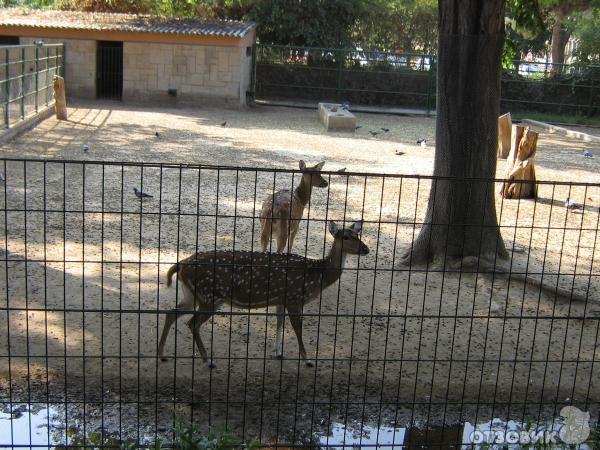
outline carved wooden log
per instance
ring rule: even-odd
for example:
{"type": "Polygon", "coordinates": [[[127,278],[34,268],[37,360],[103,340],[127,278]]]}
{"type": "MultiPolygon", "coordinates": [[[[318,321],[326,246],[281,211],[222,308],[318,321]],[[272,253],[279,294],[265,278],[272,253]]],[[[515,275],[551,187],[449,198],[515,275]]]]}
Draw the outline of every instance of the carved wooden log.
{"type": "Polygon", "coordinates": [[[512,122],[510,113],[506,113],[498,118],[498,158],[506,159],[511,149],[511,144],[512,122]]]}
{"type": "Polygon", "coordinates": [[[538,133],[532,131],[527,127],[517,126],[515,136],[515,145],[512,149],[508,157],[507,162],[513,163],[506,176],[507,182],[503,183],[501,194],[504,198],[510,199],[525,198],[537,198],[537,189],[534,163],[538,137],[538,133]],[[526,183],[518,182],[520,181],[527,181],[526,183]]]}
{"type": "Polygon", "coordinates": [[[55,75],[53,79],[53,87],[55,103],[56,118],[59,120],[67,120],[67,114],[66,97],[64,79],[65,78],[55,75]]]}

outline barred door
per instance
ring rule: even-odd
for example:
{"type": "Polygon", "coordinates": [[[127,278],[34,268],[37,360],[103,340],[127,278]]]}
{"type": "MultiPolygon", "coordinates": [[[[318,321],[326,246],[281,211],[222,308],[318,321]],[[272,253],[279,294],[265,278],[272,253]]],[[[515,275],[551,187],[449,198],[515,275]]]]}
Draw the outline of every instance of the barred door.
{"type": "Polygon", "coordinates": [[[111,41],[98,41],[97,46],[97,77],[96,82],[97,98],[108,99],[121,100],[122,96],[123,74],[123,43],[111,41]]]}

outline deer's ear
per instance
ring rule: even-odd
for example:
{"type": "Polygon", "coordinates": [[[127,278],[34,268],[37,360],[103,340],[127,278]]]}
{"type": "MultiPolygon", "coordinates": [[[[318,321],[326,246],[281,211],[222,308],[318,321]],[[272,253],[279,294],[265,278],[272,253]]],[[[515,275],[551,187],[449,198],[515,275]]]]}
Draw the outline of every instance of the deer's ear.
{"type": "Polygon", "coordinates": [[[319,171],[321,171],[325,163],[325,161],[321,161],[323,162],[318,163],[314,168],[319,171]]]}
{"type": "Polygon", "coordinates": [[[334,236],[335,236],[339,229],[338,225],[333,221],[330,221],[329,224],[329,232],[334,236]]]}
{"type": "Polygon", "coordinates": [[[353,223],[351,227],[351,229],[354,233],[359,234],[361,233],[363,223],[362,221],[358,221],[354,223],[353,223]]]}
{"type": "Polygon", "coordinates": [[[299,166],[300,170],[306,170],[306,163],[302,160],[299,161],[299,166]]]}

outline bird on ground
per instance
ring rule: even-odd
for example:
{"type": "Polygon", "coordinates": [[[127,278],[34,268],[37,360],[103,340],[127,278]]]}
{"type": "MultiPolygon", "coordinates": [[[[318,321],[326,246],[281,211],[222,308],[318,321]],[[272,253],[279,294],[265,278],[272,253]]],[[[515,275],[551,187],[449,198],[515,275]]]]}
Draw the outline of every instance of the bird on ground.
{"type": "Polygon", "coordinates": [[[83,144],[82,148],[85,153],[87,153],[89,150],[89,145],[87,144],[83,144]]]}
{"type": "Polygon", "coordinates": [[[388,132],[391,130],[388,128],[386,128],[382,127],[381,129],[382,131],[387,133],[388,132]]]}
{"type": "Polygon", "coordinates": [[[379,133],[375,131],[369,130],[369,133],[373,136],[375,136],[379,134],[379,133]]]}
{"type": "Polygon", "coordinates": [[[425,146],[427,141],[426,140],[425,138],[419,138],[416,142],[418,145],[425,146]]]}
{"type": "Polygon", "coordinates": [[[405,152],[398,150],[396,150],[395,153],[395,155],[400,156],[404,155],[405,153],[405,152]]]}
{"type": "Polygon", "coordinates": [[[221,127],[225,127],[227,124],[227,122],[225,121],[220,124],[221,127]]]}
{"type": "Polygon", "coordinates": [[[357,126],[356,125],[355,130],[357,130],[361,128],[363,127],[361,126],[357,126]]]}
{"type": "Polygon", "coordinates": [[[160,137],[160,133],[158,132],[159,131],[155,132],[155,137],[159,138],[160,137]]]}
{"type": "Polygon", "coordinates": [[[580,205],[573,201],[568,198],[567,199],[565,203],[565,207],[569,210],[576,210],[581,208],[581,205],[580,205]]]}
{"type": "Polygon", "coordinates": [[[592,153],[591,152],[591,151],[586,149],[585,151],[584,149],[583,155],[584,157],[589,158],[593,157],[592,153]]]}
{"type": "Polygon", "coordinates": [[[133,189],[136,196],[137,197],[140,199],[147,198],[153,198],[153,196],[140,190],[138,190],[135,186],[133,189]]]}

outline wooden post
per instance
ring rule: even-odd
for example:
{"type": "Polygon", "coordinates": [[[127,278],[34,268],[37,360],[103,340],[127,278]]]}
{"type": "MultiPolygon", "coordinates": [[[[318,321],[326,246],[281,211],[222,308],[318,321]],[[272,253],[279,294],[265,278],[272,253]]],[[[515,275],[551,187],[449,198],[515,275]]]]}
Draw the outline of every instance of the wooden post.
{"type": "Polygon", "coordinates": [[[530,130],[528,127],[516,126],[515,146],[512,148],[507,161],[513,163],[506,176],[507,181],[502,185],[501,195],[506,199],[529,198],[537,198],[537,189],[534,162],[538,137],[538,133],[530,130]],[[519,180],[528,181],[527,183],[520,183],[519,180]]]}
{"type": "Polygon", "coordinates": [[[53,85],[55,104],[56,118],[59,120],[67,120],[67,116],[66,95],[65,90],[64,79],[56,74],[53,79],[53,85]]]}
{"type": "Polygon", "coordinates": [[[508,156],[511,149],[511,143],[512,123],[511,116],[510,112],[502,115],[498,118],[498,158],[506,159],[508,156]]]}

